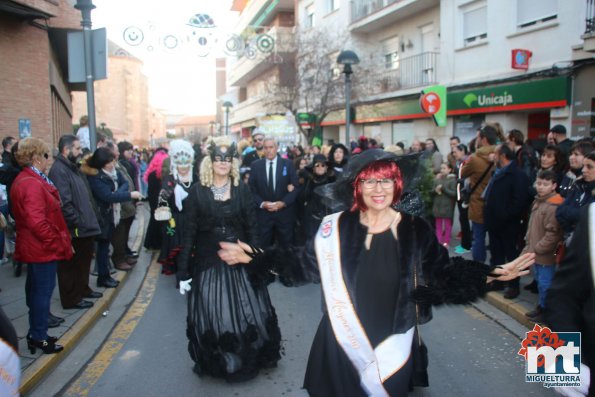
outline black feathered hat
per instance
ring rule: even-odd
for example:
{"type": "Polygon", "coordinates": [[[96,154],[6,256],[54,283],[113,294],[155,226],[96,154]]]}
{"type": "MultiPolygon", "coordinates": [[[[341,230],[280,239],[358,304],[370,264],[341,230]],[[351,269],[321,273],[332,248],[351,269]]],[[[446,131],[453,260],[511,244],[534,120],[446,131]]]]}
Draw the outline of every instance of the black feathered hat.
{"type": "Polygon", "coordinates": [[[320,195],[325,206],[332,212],[349,209],[353,203],[353,183],[360,172],[370,164],[377,161],[382,161],[395,162],[399,167],[403,181],[403,192],[400,203],[396,206],[400,209],[417,215],[423,213],[423,205],[418,193],[414,192],[416,186],[418,186],[424,173],[424,167],[422,161],[420,161],[420,153],[409,154],[405,155],[399,155],[379,149],[368,149],[356,155],[353,155],[344,170],[337,182],[325,185],[315,189],[315,193],[320,195]]]}

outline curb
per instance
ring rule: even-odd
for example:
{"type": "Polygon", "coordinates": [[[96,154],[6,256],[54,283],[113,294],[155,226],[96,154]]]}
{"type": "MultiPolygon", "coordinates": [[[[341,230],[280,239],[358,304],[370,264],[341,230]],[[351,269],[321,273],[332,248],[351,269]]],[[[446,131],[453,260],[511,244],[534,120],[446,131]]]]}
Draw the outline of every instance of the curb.
{"type": "Polygon", "coordinates": [[[528,329],[530,330],[534,328],[535,322],[528,319],[525,315],[527,308],[514,300],[505,299],[502,294],[494,292],[489,292],[483,297],[487,302],[504,313],[515,319],[518,322],[528,329]]]}
{"type": "Polygon", "coordinates": [[[119,292],[128,276],[128,272],[117,272],[115,279],[121,282],[117,288],[109,288],[104,291],[104,296],[94,304],[94,306],[88,309],[84,315],[79,318],[69,330],[60,337],[59,342],[64,346],[64,350],[57,354],[43,354],[38,358],[23,372],[21,380],[20,393],[23,395],[29,392],[64,360],[102,315],[109,307],[119,292]]]}

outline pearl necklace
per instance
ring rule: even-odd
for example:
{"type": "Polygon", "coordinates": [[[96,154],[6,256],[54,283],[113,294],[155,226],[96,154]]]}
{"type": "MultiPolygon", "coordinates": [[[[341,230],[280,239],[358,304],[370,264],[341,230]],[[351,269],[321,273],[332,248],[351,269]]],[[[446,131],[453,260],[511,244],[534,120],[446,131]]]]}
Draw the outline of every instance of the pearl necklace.
{"type": "Polygon", "coordinates": [[[219,187],[212,185],[210,188],[214,196],[215,200],[220,201],[222,201],[225,195],[229,189],[229,178],[226,183],[223,185],[219,187]]]}

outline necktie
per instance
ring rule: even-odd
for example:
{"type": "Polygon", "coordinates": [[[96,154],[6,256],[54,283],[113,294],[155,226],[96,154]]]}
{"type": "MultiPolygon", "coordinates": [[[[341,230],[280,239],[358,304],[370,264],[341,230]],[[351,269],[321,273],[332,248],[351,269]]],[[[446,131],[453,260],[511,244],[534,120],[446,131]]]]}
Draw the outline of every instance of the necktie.
{"type": "Polygon", "coordinates": [[[268,182],[268,186],[271,192],[274,192],[273,170],[273,163],[271,160],[269,163],[268,182]]]}

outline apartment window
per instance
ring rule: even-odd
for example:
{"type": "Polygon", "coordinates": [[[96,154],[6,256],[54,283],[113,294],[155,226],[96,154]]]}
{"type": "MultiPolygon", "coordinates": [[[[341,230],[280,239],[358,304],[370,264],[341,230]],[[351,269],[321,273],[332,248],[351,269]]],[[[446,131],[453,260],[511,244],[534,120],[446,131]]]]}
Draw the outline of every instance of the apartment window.
{"type": "Polygon", "coordinates": [[[340,78],[343,70],[343,66],[338,64],[337,63],[336,61],[340,53],[340,51],[336,51],[334,52],[329,54],[328,56],[331,67],[331,71],[332,79],[336,80],[340,78]]]}
{"type": "Polygon", "coordinates": [[[517,24],[518,28],[522,28],[551,20],[557,18],[557,0],[542,0],[538,1],[530,0],[517,0],[517,24]]]}
{"type": "Polygon", "coordinates": [[[476,6],[467,8],[462,10],[463,14],[463,40],[465,46],[487,38],[487,7],[484,2],[480,2],[476,6]]]}
{"type": "Polygon", "coordinates": [[[314,4],[311,4],[305,8],[305,19],[304,24],[305,28],[311,28],[315,26],[315,18],[314,20],[315,14],[315,8],[314,4]]]}
{"type": "Polygon", "coordinates": [[[398,36],[396,36],[383,41],[382,44],[383,48],[384,66],[386,70],[393,70],[399,68],[399,60],[400,52],[399,54],[400,41],[398,36]]]}
{"type": "Polygon", "coordinates": [[[328,5],[328,9],[329,13],[339,9],[339,4],[340,0],[327,0],[328,5]]]}

